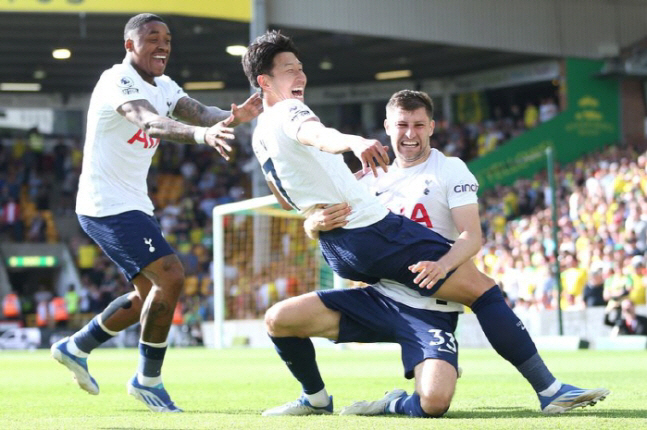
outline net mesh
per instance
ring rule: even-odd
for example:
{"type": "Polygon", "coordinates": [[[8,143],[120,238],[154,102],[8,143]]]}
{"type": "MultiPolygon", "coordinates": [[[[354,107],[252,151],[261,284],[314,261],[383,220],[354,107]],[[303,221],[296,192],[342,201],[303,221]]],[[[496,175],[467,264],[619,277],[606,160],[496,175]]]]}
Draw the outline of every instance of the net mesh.
{"type": "Polygon", "coordinates": [[[295,213],[285,211],[274,205],[241,210],[235,210],[225,214],[221,220],[223,224],[223,240],[221,257],[217,251],[213,258],[223,258],[224,284],[224,319],[254,319],[261,318],[266,310],[273,304],[283,299],[319,289],[333,288],[333,274],[321,256],[317,243],[306,236],[303,226],[303,218],[295,213]]]}

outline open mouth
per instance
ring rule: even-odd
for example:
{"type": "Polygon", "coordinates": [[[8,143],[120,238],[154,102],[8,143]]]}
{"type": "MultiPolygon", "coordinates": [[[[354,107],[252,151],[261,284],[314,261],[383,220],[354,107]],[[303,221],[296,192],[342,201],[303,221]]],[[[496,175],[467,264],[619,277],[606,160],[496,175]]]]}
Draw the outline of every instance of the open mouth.
{"type": "Polygon", "coordinates": [[[163,66],[166,64],[167,58],[166,56],[160,55],[157,55],[153,56],[153,58],[156,63],[161,65],[163,66]]]}
{"type": "Polygon", "coordinates": [[[302,90],[304,89],[293,89],[291,92],[294,97],[303,98],[304,91],[302,90]]]}
{"type": "Polygon", "coordinates": [[[403,147],[406,148],[414,148],[419,146],[419,143],[414,141],[403,141],[399,144],[403,147]]]}

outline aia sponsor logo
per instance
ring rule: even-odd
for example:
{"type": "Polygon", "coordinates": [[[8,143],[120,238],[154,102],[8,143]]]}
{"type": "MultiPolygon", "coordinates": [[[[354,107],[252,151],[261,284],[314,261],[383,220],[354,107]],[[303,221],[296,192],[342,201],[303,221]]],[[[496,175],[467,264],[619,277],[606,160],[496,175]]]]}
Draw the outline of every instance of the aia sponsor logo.
{"type": "Polygon", "coordinates": [[[127,141],[129,144],[133,144],[136,142],[141,142],[144,149],[152,149],[158,146],[160,142],[160,138],[153,138],[149,136],[140,129],[127,141]]]}
{"type": "Polygon", "coordinates": [[[468,192],[477,192],[479,188],[479,184],[464,184],[460,185],[456,185],[453,190],[455,193],[468,192]]]}

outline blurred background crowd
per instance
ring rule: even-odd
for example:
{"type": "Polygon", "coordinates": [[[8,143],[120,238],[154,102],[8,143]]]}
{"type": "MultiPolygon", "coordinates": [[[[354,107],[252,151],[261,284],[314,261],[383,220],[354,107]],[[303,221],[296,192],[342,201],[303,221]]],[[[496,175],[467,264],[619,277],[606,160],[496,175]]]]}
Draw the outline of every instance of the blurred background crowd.
{"type": "MultiPolygon", "coordinates": [[[[609,323],[613,325],[635,305],[645,304],[647,276],[645,253],[647,249],[647,155],[633,148],[612,146],[600,153],[590,154],[557,170],[557,195],[552,194],[545,173],[483,192],[480,198],[484,245],[476,260],[481,269],[498,281],[511,306],[520,312],[555,308],[559,305],[566,311],[606,305],[609,323]],[[558,209],[558,250],[552,236],[550,207],[554,198],[558,209]],[[562,292],[560,296],[553,274],[556,259],[560,267],[562,292]]],[[[63,297],[57,297],[41,285],[27,285],[5,298],[5,315],[18,305],[18,317],[28,324],[78,327],[116,298],[132,289],[118,270],[75,224],[74,205],[82,158],[82,141],[73,137],[40,134],[36,129],[24,135],[0,136],[0,240],[37,243],[64,240],[74,256],[83,285],[79,292],[73,288],[63,297]]],[[[251,198],[250,172],[258,167],[250,147],[250,128],[238,127],[231,161],[226,162],[209,147],[164,143],[157,150],[149,177],[150,192],[162,230],[181,258],[187,276],[185,291],[176,310],[173,324],[189,333],[191,342],[201,344],[200,321],[213,319],[212,248],[212,209],[217,205],[251,198]]],[[[267,267],[256,276],[241,279],[247,259],[242,252],[232,257],[226,268],[226,279],[239,279],[226,285],[228,318],[258,318],[274,302],[315,288],[316,277],[301,269],[313,265],[299,257],[304,253],[290,246],[290,237],[304,234],[300,227],[286,229],[284,246],[289,268],[267,267]]],[[[494,109],[492,117],[480,123],[448,124],[439,118],[431,144],[448,155],[457,156],[466,161],[483,155],[542,122],[551,120],[559,111],[554,98],[546,97],[537,104],[515,105],[494,109]]],[[[365,130],[359,124],[347,127],[347,131],[373,136],[389,144],[383,131],[365,130]]]]}

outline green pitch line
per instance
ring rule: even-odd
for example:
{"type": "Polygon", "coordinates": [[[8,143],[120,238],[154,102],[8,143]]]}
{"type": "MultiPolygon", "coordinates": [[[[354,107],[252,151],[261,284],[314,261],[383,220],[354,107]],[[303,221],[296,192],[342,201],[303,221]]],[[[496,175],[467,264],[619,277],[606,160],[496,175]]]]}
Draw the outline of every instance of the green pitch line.
{"type": "MultiPolygon", "coordinates": [[[[552,352],[543,354],[546,362],[560,380],[584,387],[604,386],[613,392],[607,399],[593,407],[575,410],[561,416],[544,416],[540,414],[536,395],[515,369],[490,350],[461,350],[459,361],[464,370],[451,407],[445,418],[429,420],[400,417],[342,417],[337,415],[310,417],[260,417],[262,410],[293,400],[299,395],[299,387],[272,349],[233,349],[220,351],[203,349],[169,349],[163,373],[165,384],[176,404],[185,410],[185,414],[154,414],[126,393],[126,383],[136,369],[138,352],[134,349],[116,350],[101,349],[94,352],[89,360],[90,369],[100,385],[101,393],[92,397],[77,387],[69,372],[49,357],[49,351],[24,352],[0,351],[0,421],[3,429],[270,429],[428,429],[432,428],[453,429],[630,429],[647,428],[647,352],[604,352],[598,351],[552,352]]],[[[398,352],[324,349],[317,352],[321,370],[329,393],[333,395],[336,412],[356,400],[377,399],[395,386],[411,391],[413,383],[404,379],[398,352]]]]}

